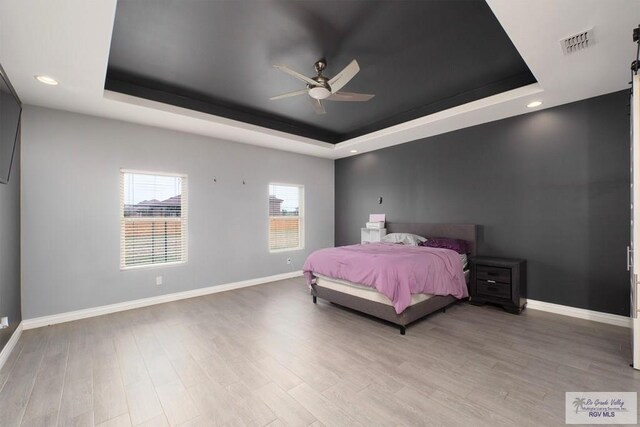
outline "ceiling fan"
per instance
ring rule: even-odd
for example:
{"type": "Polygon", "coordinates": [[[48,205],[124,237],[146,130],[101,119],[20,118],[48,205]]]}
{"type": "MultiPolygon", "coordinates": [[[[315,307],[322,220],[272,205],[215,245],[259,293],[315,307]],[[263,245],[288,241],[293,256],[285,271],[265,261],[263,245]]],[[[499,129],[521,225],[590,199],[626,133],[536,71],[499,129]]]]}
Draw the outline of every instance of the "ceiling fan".
{"type": "Polygon", "coordinates": [[[313,77],[307,77],[283,65],[274,65],[274,67],[308,84],[306,89],[290,92],[275,96],[269,99],[274,100],[300,95],[307,94],[314,110],[318,114],[325,114],[326,112],[322,100],[333,101],[362,102],[367,101],[375,96],[372,94],[367,94],[344,92],[339,92],[360,70],[358,63],[355,59],[333,78],[329,79],[322,74],[327,64],[326,59],[320,59],[314,65],[317,75],[313,77]]]}

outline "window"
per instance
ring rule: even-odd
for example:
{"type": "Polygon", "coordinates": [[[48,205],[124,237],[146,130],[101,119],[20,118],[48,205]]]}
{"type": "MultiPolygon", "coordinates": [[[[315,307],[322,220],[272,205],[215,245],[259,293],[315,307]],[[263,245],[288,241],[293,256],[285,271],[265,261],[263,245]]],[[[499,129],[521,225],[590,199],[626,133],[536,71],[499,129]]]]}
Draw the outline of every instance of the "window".
{"type": "Polygon", "coordinates": [[[271,252],[301,249],[304,247],[304,225],[303,218],[304,212],[303,208],[304,202],[304,187],[299,185],[269,184],[269,249],[271,252]]]}
{"type": "Polygon", "coordinates": [[[187,176],[128,171],[121,171],[120,175],[121,269],[162,264],[183,263],[187,261],[187,176]]]}

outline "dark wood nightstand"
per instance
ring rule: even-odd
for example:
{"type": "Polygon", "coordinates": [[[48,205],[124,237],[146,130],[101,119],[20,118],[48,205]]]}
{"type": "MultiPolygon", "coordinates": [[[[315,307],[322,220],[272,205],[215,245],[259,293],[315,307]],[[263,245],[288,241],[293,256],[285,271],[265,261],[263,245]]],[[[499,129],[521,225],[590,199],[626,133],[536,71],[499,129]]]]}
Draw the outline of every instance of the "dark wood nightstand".
{"type": "Polygon", "coordinates": [[[521,259],[513,259],[479,256],[471,258],[472,268],[472,278],[469,291],[470,295],[469,302],[476,305],[482,305],[486,303],[500,304],[507,312],[518,314],[526,307],[526,261],[521,259]]]}

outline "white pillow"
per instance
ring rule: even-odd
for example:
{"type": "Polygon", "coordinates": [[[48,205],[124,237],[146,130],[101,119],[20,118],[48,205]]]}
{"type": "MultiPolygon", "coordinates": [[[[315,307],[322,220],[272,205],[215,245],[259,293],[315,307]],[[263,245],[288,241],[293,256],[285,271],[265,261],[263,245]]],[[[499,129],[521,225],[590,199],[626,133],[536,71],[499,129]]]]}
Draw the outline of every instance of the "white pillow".
{"type": "Polygon", "coordinates": [[[382,239],[383,242],[404,244],[405,245],[418,246],[419,243],[428,240],[421,236],[413,234],[407,233],[391,233],[386,235],[382,239]]]}

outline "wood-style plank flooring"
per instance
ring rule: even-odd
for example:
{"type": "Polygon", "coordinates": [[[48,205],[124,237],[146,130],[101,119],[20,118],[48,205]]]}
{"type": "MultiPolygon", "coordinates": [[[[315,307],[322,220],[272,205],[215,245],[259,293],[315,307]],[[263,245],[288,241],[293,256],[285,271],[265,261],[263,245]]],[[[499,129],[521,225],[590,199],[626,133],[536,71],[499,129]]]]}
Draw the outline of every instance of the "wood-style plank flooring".
{"type": "Polygon", "coordinates": [[[640,391],[640,373],[630,368],[629,330],[530,310],[517,317],[496,308],[458,304],[411,326],[404,337],[392,326],[321,301],[313,306],[302,277],[278,282],[37,329],[24,332],[10,358],[0,372],[0,426],[205,426],[224,425],[277,426],[474,425],[564,425],[564,391],[640,391]]]}

